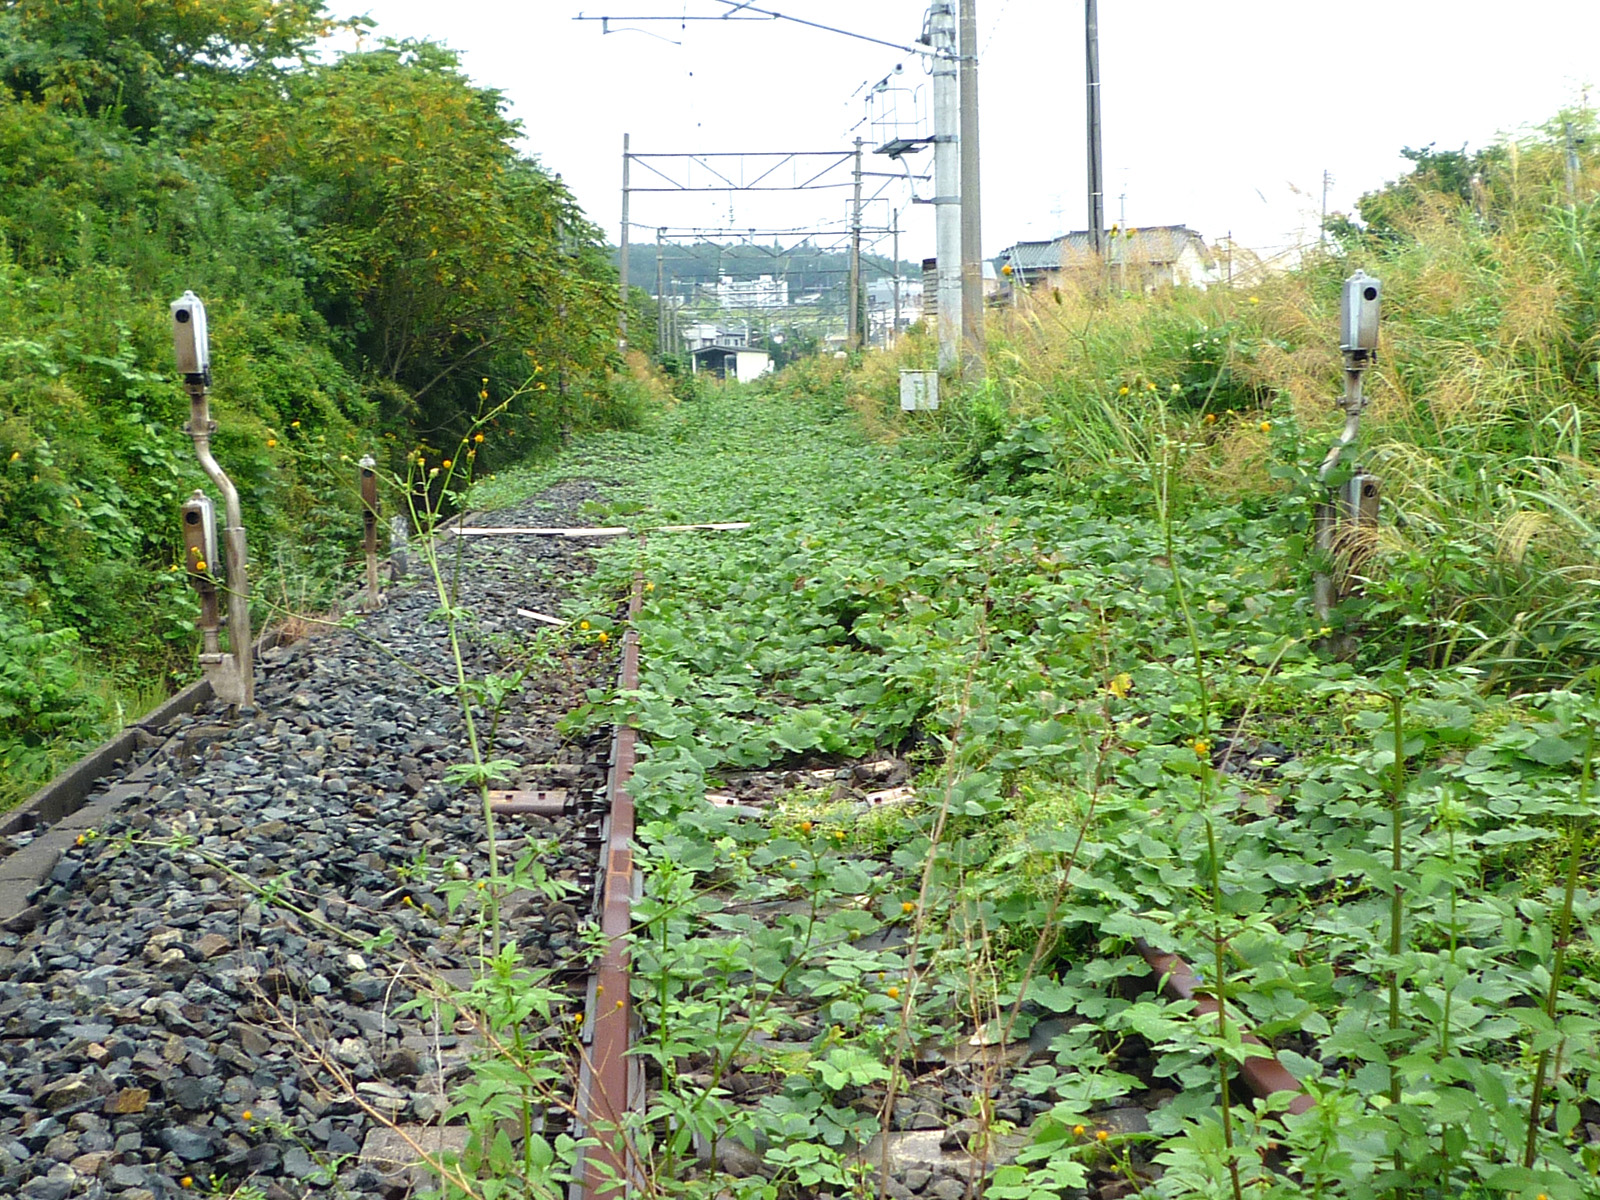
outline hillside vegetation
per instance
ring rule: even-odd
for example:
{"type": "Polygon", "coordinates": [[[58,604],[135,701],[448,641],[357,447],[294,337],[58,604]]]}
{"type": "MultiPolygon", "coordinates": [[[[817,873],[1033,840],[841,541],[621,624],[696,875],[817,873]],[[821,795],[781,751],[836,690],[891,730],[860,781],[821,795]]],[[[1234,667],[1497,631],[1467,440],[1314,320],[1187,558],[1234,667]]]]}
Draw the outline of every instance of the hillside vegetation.
{"type": "Polygon", "coordinates": [[[341,55],[322,55],[324,39],[342,30],[315,0],[231,0],[93,5],[20,0],[0,6],[0,762],[0,800],[25,793],[63,755],[194,671],[193,603],[174,567],[177,504],[203,480],[183,430],[188,404],[173,371],[167,301],[192,288],[210,308],[218,455],[243,493],[259,611],[323,605],[360,533],[352,461],[367,452],[403,475],[418,453],[436,459],[481,408],[510,402],[481,451],[480,472],[552,444],[570,429],[631,419],[629,384],[611,383],[615,285],[602,242],[556,175],[516,152],[517,129],[498,94],[469,84],[451,51],[426,43],[384,44],[341,55]]]}

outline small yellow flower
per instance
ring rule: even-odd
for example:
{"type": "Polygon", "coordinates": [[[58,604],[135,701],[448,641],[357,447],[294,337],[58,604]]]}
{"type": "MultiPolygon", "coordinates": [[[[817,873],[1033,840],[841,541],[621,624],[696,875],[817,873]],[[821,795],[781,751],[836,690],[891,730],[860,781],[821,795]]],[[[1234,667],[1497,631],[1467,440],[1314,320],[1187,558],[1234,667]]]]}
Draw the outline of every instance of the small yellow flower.
{"type": "Polygon", "coordinates": [[[15,462],[19,460],[21,456],[21,451],[13,451],[9,460],[11,462],[15,462]]]}
{"type": "Polygon", "coordinates": [[[192,1176],[184,1175],[179,1181],[180,1187],[187,1189],[192,1187],[194,1182],[192,1176]]]}
{"type": "Polygon", "coordinates": [[[603,644],[609,641],[608,634],[601,630],[597,635],[597,641],[603,644]]]}
{"type": "Polygon", "coordinates": [[[273,438],[269,438],[266,443],[266,444],[269,449],[277,447],[277,440],[273,438]]]}
{"type": "Polygon", "coordinates": [[[652,592],[656,589],[654,581],[645,583],[644,590],[647,592],[652,592]]]}
{"type": "Polygon", "coordinates": [[[1109,1137],[1109,1133],[1103,1129],[1096,1131],[1095,1136],[1097,1142],[1103,1143],[1107,1141],[1109,1137]]]}
{"type": "Polygon", "coordinates": [[[1078,1124],[1073,1127],[1073,1135],[1079,1137],[1084,1136],[1087,1131],[1085,1126],[1081,1124],[1078,1124]]]}
{"type": "Polygon", "coordinates": [[[1272,427],[1271,422],[1267,421],[1263,421],[1259,424],[1259,428],[1262,433],[1266,433],[1270,432],[1272,427]]]}
{"type": "Polygon", "coordinates": [[[803,833],[808,834],[813,830],[813,822],[809,820],[804,820],[799,823],[798,829],[803,833]]]}
{"type": "Polygon", "coordinates": [[[1260,302],[1258,297],[1253,295],[1248,298],[1248,303],[1252,305],[1258,305],[1260,302]]]}
{"type": "Polygon", "coordinates": [[[891,999],[898,999],[900,995],[899,987],[895,986],[891,986],[886,991],[886,995],[891,999]]]}
{"type": "Polygon", "coordinates": [[[1157,386],[1153,383],[1146,383],[1146,391],[1153,393],[1157,391],[1157,386]]]}
{"type": "Polygon", "coordinates": [[[484,440],[484,436],[481,432],[474,435],[474,443],[481,444],[484,440]]]}
{"type": "Polygon", "coordinates": [[[249,1121],[253,1119],[253,1114],[251,1110],[247,1109],[242,1111],[240,1115],[242,1120],[249,1121]]]}
{"type": "Polygon", "coordinates": [[[301,423],[299,420],[295,420],[290,423],[292,428],[297,428],[297,429],[301,427],[301,423]]]}
{"type": "Polygon", "coordinates": [[[903,914],[910,914],[915,911],[915,903],[907,901],[902,903],[901,910],[903,914]]]}
{"type": "Polygon", "coordinates": [[[453,463],[451,459],[444,459],[441,465],[443,469],[448,470],[452,467],[453,463]]]}
{"type": "Polygon", "coordinates": [[[208,569],[208,565],[206,561],[202,559],[196,561],[195,568],[196,571],[203,572],[208,569]]]}
{"type": "Polygon", "coordinates": [[[169,567],[169,572],[178,572],[181,568],[176,564],[174,564],[169,567]]]}
{"type": "Polygon", "coordinates": [[[1120,387],[1118,392],[1119,396],[1128,396],[1130,389],[1126,386],[1120,387]]]}
{"type": "Polygon", "coordinates": [[[487,390],[481,390],[479,395],[480,400],[487,401],[489,397],[489,394],[487,390]]]}
{"type": "Polygon", "coordinates": [[[589,630],[591,624],[586,620],[581,620],[579,623],[580,630],[585,631],[589,630]]]}
{"type": "Polygon", "coordinates": [[[1106,691],[1120,699],[1128,696],[1133,682],[1131,676],[1126,672],[1115,675],[1106,686],[1106,691]]]}
{"type": "Polygon", "coordinates": [[[788,861],[788,868],[793,870],[798,868],[798,864],[796,860],[792,859],[788,861]]]}
{"type": "Polygon", "coordinates": [[[79,834],[76,839],[76,845],[81,846],[85,845],[87,841],[86,835],[82,834],[79,834]]]}
{"type": "Polygon", "coordinates": [[[845,833],[841,830],[834,831],[834,836],[837,841],[841,841],[845,840],[845,833]]]}
{"type": "Polygon", "coordinates": [[[1187,743],[1197,756],[1204,758],[1209,755],[1210,749],[1209,742],[1204,739],[1195,738],[1191,740],[1187,743]]]}
{"type": "Polygon", "coordinates": [[[1204,423],[1209,425],[1216,422],[1217,418],[1215,413],[1207,413],[1204,418],[1204,423]]]}

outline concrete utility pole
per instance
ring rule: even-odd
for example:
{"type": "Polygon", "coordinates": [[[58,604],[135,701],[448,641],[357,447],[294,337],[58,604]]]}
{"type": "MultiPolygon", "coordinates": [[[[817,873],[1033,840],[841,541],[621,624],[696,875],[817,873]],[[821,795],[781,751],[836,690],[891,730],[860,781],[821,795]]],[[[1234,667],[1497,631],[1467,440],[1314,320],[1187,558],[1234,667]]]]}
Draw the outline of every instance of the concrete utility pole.
{"type": "Polygon", "coordinates": [[[1102,149],[1101,92],[1098,45],[1098,13],[1097,0],[1085,0],[1088,162],[1088,229],[1091,248],[1096,255],[1103,255],[1105,249],[1104,236],[1104,193],[1102,149]]]}
{"type": "Polygon", "coordinates": [[[975,6],[976,0],[960,0],[960,119],[962,302],[964,352],[962,373],[968,382],[980,381],[984,374],[985,343],[981,235],[981,205],[977,60],[978,48],[975,6]]]}
{"type": "Polygon", "coordinates": [[[623,158],[621,230],[619,248],[620,298],[619,321],[619,349],[626,349],[628,332],[627,325],[627,311],[629,291],[629,201],[630,135],[625,132],[623,142],[623,158]]]}
{"type": "Polygon", "coordinates": [[[894,209],[892,219],[893,287],[893,323],[890,334],[885,340],[885,348],[891,345],[897,340],[901,316],[901,287],[899,245],[898,209],[894,209]]]}
{"type": "Polygon", "coordinates": [[[933,52],[935,187],[937,290],[936,302],[939,345],[938,363],[941,373],[953,372],[958,365],[962,324],[960,185],[959,89],[954,16],[950,0],[933,0],[929,27],[933,52]]]}
{"type": "Polygon", "coordinates": [[[862,150],[864,140],[858,136],[854,142],[854,181],[851,217],[851,253],[849,265],[848,335],[846,344],[850,350],[860,349],[862,345],[860,311],[861,264],[860,260],[861,240],[862,150]]]}
{"type": "Polygon", "coordinates": [[[664,356],[666,352],[665,301],[663,279],[663,244],[664,228],[658,228],[657,236],[656,275],[657,309],[657,351],[658,357],[664,356]]]}

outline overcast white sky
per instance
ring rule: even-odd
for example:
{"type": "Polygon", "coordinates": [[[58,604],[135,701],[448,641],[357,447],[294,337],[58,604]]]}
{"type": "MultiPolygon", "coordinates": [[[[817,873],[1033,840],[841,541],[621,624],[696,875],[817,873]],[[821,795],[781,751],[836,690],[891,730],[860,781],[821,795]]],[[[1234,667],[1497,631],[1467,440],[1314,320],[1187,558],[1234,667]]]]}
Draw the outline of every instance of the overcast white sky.
{"type": "MultiPolygon", "coordinates": [[[[1548,119],[1600,81],[1600,3],[1590,0],[1529,0],[1516,6],[1477,0],[1391,0],[1383,4],[1306,3],[1301,0],[1101,1],[1100,16],[1107,216],[1136,226],[1187,223],[1212,241],[1231,232],[1240,244],[1267,251],[1315,236],[1324,170],[1332,174],[1329,210],[1348,210],[1359,195],[1402,173],[1401,146],[1476,147],[1548,119]]],[[[371,15],[381,37],[437,39],[460,51],[474,81],[503,91],[526,130],[526,149],[564,176],[589,214],[615,240],[620,218],[621,140],[627,130],[635,152],[846,149],[857,134],[872,140],[863,89],[905,64],[897,85],[927,87],[915,55],[782,21],[629,23],[615,17],[714,15],[728,10],[716,0],[331,0],[335,13],[371,15]],[[644,31],[602,33],[599,21],[573,21],[580,12],[644,31]]],[[[1083,5],[1076,0],[978,0],[984,252],[1086,226],[1083,5]]],[[[640,192],[633,201],[634,241],[653,243],[655,226],[734,227],[770,229],[843,224],[848,190],[667,198],[640,192]]],[[[912,43],[921,29],[925,0],[757,0],[767,8],[895,42],[912,43]]],[[[933,253],[932,207],[911,204],[904,183],[874,179],[887,199],[868,208],[867,222],[886,225],[892,205],[902,210],[902,256],[914,259],[933,253]]]]}

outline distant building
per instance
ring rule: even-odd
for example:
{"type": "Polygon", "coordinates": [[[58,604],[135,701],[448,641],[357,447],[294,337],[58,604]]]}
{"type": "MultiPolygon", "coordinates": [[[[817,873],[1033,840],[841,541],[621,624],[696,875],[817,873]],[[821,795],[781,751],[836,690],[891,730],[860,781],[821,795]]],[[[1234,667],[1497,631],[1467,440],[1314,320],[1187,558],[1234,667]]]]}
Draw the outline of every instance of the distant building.
{"type": "Polygon", "coordinates": [[[902,332],[922,317],[924,284],[921,278],[902,277],[899,282],[898,329],[893,329],[896,313],[895,282],[891,277],[870,281],[866,286],[866,293],[869,327],[869,341],[886,343],[892,333],[902,332]]]}
{"type": "Polygon", "coordinates": [[[683,334],[685,345],[691,357],[692,369],[695,373],[708,372],[719,378],[730,378],[747,381],[772,371],[772,362],[767,350],[749,347],[749,330],[742,328],[731,328],[708,323],[696,323],[685,328],[683,334]]]}
{"type": "MultiPolygon", "coordinates": [[[[920,317],[931,322],[938,317],[938,259],[934,257],[922,259],[921,298],[920,317]]],[[[997,264],[999,260],[994,261],[984,260],[981,269],[982,293],[986,301],[990,301],[1003,290],[997,264]]]]}
{"type": "MultiPolygon", "coordinates": [[[[1113,284],[1129,289],[1149,291],[1172,286],[1206,287],[1226,280],[1226,273],[1199,233],[1182,225],[1134,228],[1124,233],[1106,232],[1103,262],[1113,284]]],[[[1046,241],[1019,242],[1003,251],[994,261],[1002,276],[1013,286],[1045,290],[1060,287],[1067,278],[1102,269],[1094,254],[1088,231],[1077,231],[1046,241]]]]}
{"type": "Polygon", "coordinates": [[[768,275],[761,275],[754,279],[737,280],[730,276],[723,275],[712,289],[720,306],[725,309],[759,309],[788,307],[788,281],[768,275]]]}

